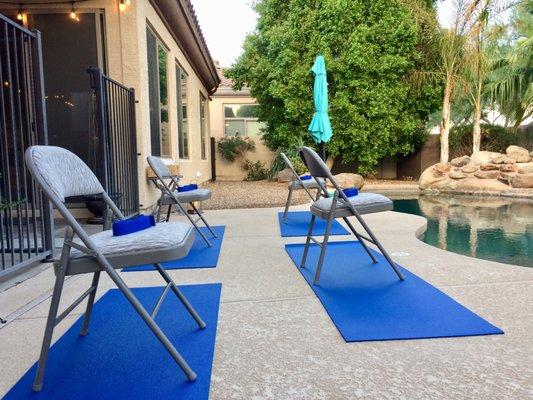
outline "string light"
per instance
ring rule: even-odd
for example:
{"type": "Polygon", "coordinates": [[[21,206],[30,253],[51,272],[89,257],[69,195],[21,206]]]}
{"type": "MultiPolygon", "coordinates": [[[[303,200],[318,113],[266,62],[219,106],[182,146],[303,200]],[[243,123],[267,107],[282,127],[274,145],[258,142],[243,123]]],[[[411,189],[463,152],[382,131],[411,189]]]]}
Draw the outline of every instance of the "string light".
{"type": "Polygon", "coordinates": [[[22,4],[19,4],[19,9],[17,15],[17,20],[22,21],[23,19],[23,17],[22,4]]]}
{"type": "Polygon", "coordinates": [[[119,3],[119,10],[121,11],[125,11],[127,7],[131,4],[131,0],[120,0],[119,3]]]}
{"type": "Polygon", "coordinates": [[[79,18],[74,8],[74,2],[71,2],[72,6],[71,10],[70,15],[69,15],[71,19],[76,21],[79,22],[79,18]]]}

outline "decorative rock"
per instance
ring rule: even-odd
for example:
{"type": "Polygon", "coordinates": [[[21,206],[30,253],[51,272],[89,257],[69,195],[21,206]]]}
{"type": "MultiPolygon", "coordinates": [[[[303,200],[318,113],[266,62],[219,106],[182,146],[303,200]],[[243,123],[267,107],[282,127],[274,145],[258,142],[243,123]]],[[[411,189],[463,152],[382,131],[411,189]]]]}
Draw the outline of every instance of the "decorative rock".
{"type": "Polygon", "coordinates": [[[483,171],[490,171],[499,170],[499,166],[495,164],[484,164],[479,168],[483,171]]]}
{"type": "Polygon", "coordinates": [[[516,165],[519,173],[524,174],[533,173],[533,162],[529,162],[531,163],[524,163],[516,165]]]}
{"type": "Polygon", "coordinates": [[[488,171],[484,170],[486,171],[479,171],[474,174],[475,177],[482,179],[498,179],[500,175],[499,171],[488,171]]]}
{"type": "Polygon", "coordinates": [[[522,163],[529,162],[530,158],[531,158],[528,150],[519,146],[511,145],[506,149],[506,153],[509,157],[514,159],[517,162],[522,163]]]}
{"type": "Polygon", "coordinates": [[[500,171],[503,172],[517,172],[518,168],[514,165],[510,164],[501,164],[500,167],[500,171]]]}
{"type": "Polygon", "coordinates": [[[476,165],[472,164],[470,164],[463,167],[461,168],[462,172],[467,173],[473,173],[479,170],[479,169],[476,165]]]}
{"type": "Polygon", "coordinates": [[[533,188],[533,173],[529,173],[525,174],[518,174],[512,177],[510,181],[512,187],[515,188],[533,188]]]}
{"type": "Polygon", "coordinates": [[[480,151],[475,153],[470,156],[471,161],[476,164],[484,164],[488,163],[493,159],[501,155],[501,153],[486,151],[480,151]]]}
{"type": "Polygon", "coordinates": [[[463,179],[456,182],[455,190],[459,191],[470,192],[500,192],[504,191],[509,190],[509,186],[503,183],[496,179],[483,179],[469,178],[467,179],[463,179]]]}
{"type": "Polygon", "coordinates": [[[290,182],[294,176],[292,172],[288,167],[277,173],[277,181],[280,182],[290,182]]]}
{"type": "Polygon", "coordinates": [[[357,174],[351,173],[341,173],[334,176],[335,179],[341,188],[350,188],[354,187],[360,189],[364,184],[364,180],[362,176],[357,174]]]}
{"type": "Polygon", "coordinates": [[[451,168],[450,164],[444,163],[438,163],[429,167],[422,173],[419,179],[419,186],[421,190],[428,189],[438,183],[447,179],[447,175],[451,168]]]}
{"type": "Polygon", "coordinates": [[[458,157],[451,160],[450,164],[455,167],[460,167],[465,166],[470,163],[470,157],[468,156],[461,156],[463,157],[458,157]]]}
{"type": "Polygon", "coordinates": [[[454,179],[463,179],[467,177],[467,174],[466,174],[462,172],[458,169],[455,169],[449,172],[449,178],[454,179]]]}
{"type": "Polygon", "coordinates": [[[491,163],[496,164],[515,164],[516,162],[516,160],[507,156],[503,155],[501,155],[491,160],[491,163]]]}

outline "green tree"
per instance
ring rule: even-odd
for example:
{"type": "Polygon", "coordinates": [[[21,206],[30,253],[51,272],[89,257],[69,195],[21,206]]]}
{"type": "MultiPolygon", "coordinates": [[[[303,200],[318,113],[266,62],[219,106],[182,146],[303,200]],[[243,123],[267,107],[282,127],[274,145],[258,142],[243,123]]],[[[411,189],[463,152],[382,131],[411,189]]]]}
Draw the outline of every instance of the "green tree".
{"type": "MultiPolygon", "coordinates": [[[[310,69],[316,56],[321,53],[325,58],[328,72],[330,114],[334,135],[327,147],[329,154],[346,162],[357,161],[361,173],[370,172],[383,157],[411,153],[425,136],[423,125],[429,114],[435,110],[441,90],[427,83],[420,91],[415,91],[408,77],[422,64],[425,68],[430,59],[425,56],[427,38],[421,26],[428,21],[421,21],[399,0],[261,0],[254,4],[259,16],[257,30],[246,38],[243,55],[224,73],[234,80],[236,89],[246,84],[259,103],[258,115],[260,120],[266,122],[265,142],[272,149],[293,147],[301,137],[310,142],[307,128],[313,113],[313,78],[310,69]]],[[[420,5],[431,9],[432,1],[420,0],[420,5]]]]}

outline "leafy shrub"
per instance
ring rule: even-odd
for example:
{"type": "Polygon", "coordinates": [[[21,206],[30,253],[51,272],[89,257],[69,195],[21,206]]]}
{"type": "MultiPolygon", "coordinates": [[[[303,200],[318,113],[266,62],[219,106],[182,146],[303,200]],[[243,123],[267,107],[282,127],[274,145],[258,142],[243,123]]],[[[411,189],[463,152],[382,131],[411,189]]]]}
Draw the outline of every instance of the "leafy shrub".
{"type": "Polygon", "coordinates": [[[306,166],[301,159],[296,149],[288,150],[278,149],[276,156],[272,161],[269,168],[267,176],[268,180],[275,180],[278,173],[286,168],[286,165],[280,154],[282,151],[288,157],[292,164],[298,174],[304,174],[307,170],[306,166]]]}
{"type": "Polygon", "coordinates": [[[225,136],[218,141],[217,147],[220,152],[223,159],[227,161],[232,162],[238,158],[243,157],[246,151],[253,151],[255,148],[255,144],[253,140],[248,137],[229,136],[225,136]]]}
{"type": "MultiPolygon", "coordinates": [[[[481,127],[482,136],[481,141],[481,150],[485,151],[504,152],[509,145],[516,144],[521,144],[525,134],[502,126],[489,124],[482,124],[481,127]]],[[[455,157],[465,155],[470,155],[472,152],[472,136],[473,128],[472,124],[456,125],[451,128],[449,140],[451,157],[455,157]]]]}
{"type": "Polygon", "coordinates": [[[247,171],[247,175],[244,181],[256,181],[263,180],[267,178],[267,171],[264,162],[260,161],[253,162],[248,159],[244,160],[244,161],[242,166],[243,170],[247,171]]]}

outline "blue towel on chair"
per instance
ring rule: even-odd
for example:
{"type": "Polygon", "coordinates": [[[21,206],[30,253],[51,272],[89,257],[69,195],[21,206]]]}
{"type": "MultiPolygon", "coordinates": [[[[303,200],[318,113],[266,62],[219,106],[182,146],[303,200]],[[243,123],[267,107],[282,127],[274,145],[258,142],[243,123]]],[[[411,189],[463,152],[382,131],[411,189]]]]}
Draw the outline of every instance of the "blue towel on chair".
{"type": "Polygon", "coordinates": [[[141,214],[134,217],[126,219],[113,222],[112,226],[113,236],[119,236],[128,234],[140,231],[147,229],[156,225],[154,215],[143,215],[141,214]]]}
{"type": "Polygon", "coordinates": [[[310,175],[303,175],[299,177],[301,181],[305,181],[313,179],[312,178],[312,176],[310,175]]]}
{"type": "Polygon", "coordinates": [[[347,198],[353,197],[358,195],[358,190],[354,187],[352,188],[347,188],[342,190],[346,196],[347,198]]]}
{"type": "Polygon", "coordinates": [[[188,184],[190,185],[179,186],[177,187],[177,191],[179,192],[183,192],[192,191],[198,189],[198,185],[196,184],[188,184]]]}

